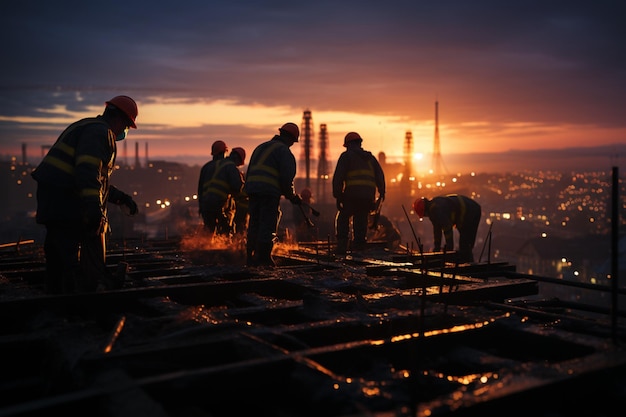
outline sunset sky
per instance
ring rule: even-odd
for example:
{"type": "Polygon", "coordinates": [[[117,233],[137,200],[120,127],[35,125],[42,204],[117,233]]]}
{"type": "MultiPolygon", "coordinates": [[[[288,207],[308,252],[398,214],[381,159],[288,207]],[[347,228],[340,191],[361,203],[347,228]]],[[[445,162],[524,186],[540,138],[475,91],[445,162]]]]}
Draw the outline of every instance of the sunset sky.
{"type": "MultiPolygon", "coordinates": [[[[322,122],[328,126],[331,160],[337,160],[345,133],[356,130],[364,139],[363,148],[400,161],[406,132],[412,132],[415,152],[432,153],[434,140],[435,102],[439,103],[440,150],[442,154],[488,152],[617,144],[626,142],[626,1],[420,1],[416,0],[384,1],[209,1],[27,1],[0,5],[0,32],[4,40],[0,84],[0,158],[20,156],[25,143],[31,156],[40,156],[40,146],[52,144],[64,127],[78,118],[102,114],[104,101],[120,93],[132,96],[139,103],[138,129],[130,131],[126,145],[130,153],[138,142],[142,153],[148,143],[150,159],[168,159],[198,163],[209,158],[211,142],[220,139],[251,152],[256,145],[271,138],[285,121],[301,124],[304,109],[311,110],[315,136],[322,122]]],[[[299,157],[301,143],[291,149],[299,157]]]]}

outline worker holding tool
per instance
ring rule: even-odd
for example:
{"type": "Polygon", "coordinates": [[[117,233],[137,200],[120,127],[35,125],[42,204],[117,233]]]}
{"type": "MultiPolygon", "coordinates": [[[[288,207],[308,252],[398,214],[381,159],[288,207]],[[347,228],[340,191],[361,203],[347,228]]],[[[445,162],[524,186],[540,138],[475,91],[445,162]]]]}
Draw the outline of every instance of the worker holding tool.
{"type": "Polygon", "coordinates": [[[363,149],[361,136],[355,132],[350,132],[345,136],[343,146],[347,148],[339,157],[333,177],[333,197],[335,198],[338,212],[335,221],[335,228],[337,240],[336,254],[341,255],[345,254],[348,248],[350,219],[352,219],[353,227],[353,236],[352,251],[357,251],[365,249],[368,223],[368,216],[371,210],[375,210],[385,197],[385,180],[383,171],[378,161],[370,152],[363,149]],[[376,194],[377,189],[379,195],[376,201],[376,194]]]}
{"type": "Polygon", "coordinates": [[[130,215],[138,214],[138,207],[132,197],[110,184],[110,177],[115,168],[118,141],[124,140],[129,128],[136,128],[137,104],[132,98],[121,94],[107,101],[102,115],[81,119],[66,128],[31,175],[37,182],[37,205],[36,222],[46,226],[44,248],[46,263],[46,292],[54,293],[91,292],[122,287],[123,281],[109,273],[106,268],[106,235],[108,231],[107,202],[126,207],[130,215]]]}
{"type": "Polygon", "coordinates": [[[399,230],[391,221],[387,216],[379,214],[378,219],[374,219],[375,213],[374,215],[370,215],[373,227],[370,227],[370,232],[368,236],[368,240],[385,242],[385,246],[389,251],[394,251],[399,249],[401,242],[401,235],[399,230]]]}
{"type": "Polygon", "coordinates": [[[428,217],[433,225],[434,251],[441,251],[442,234],[445,238],[445,250],[450,251],[454,250],[453,230],[455,226],[459,233],[459,247],[457,255],[457,263],[474,263],[473,250],[481,217],[481,207],[476,201],[469,197],[457,194],[450,194],[443,196],[439,196],[429,199],[424,197],[416,199],[413,204],[413,210],[420,218],[428,217]]]}
{"type": "Polygon", "coordinates": [[[295,192],[294,181],[296,170],[296,159],[289,148],[299,140],[299,129],[296,124],[289,122],[284,124],[278,129],[279,134],[256,147],[252,154],[246,175],[245,191],[249,198],[249,220],[246,247],[246,262],[248,266],[261,266],[274,267],[275,263],[271,256],[272,250],[277,238],[277,232],[282,213],[280,209],[280,199],[283,195],[295,205],[303,204],[301,196],[295,192]]]}
{"type": "Polygon", "coordinates": [[[312,194],[310,188],[304,188],[301,192],[302,204],[293,206],[293,213],[292,213],[295,225],[296,239],[299,242],[311,242],[317,240],[315,225],[310,218],[313,214],[313,210],[310,205],[312,201],[312,194]]]}
{"type": "Polygon", "coordinates": [[[212,144],[211,150],[212,160],[206,163],[201,169],[198,184],[198,192],[199,212],[203,220],[205,229],[211,236],[216,235],[229,236],[232,230],[232,224],[234,213],[234,197],[240,193],[243,187],[243,180],[238,167],[243,165],[245,161],[245,152],[243,148],[234,148],[228,157],[224,156],[228,149],[226,143],[220,139],[212,144]]]}
{"type": "MultiPolygon", "coordinates": [[[[235,198],[235,214],[233,219],[234,233],[235,240],[240,241],[245,241],[246,236],[247,232],[249,215],[249,198],[243,189],[235,198]]],[[[241,174],[242,182],[245,183],[245,177],[242,171],[241,174]]]]}
{"type": "Polygon", "coordinates": [[[231,237],[241,237],[247,228],[248,214],[248,197],[243,190],[245,182],[245,176],[241,169],[241,168],[245,163],[245,158],[246,154],[244,149],[240,147],[236,147],[231,150],[229,157],[234,157],[235,164],[239,163],[237,171],[242,185],[238,192],[231,193],[225,209],[225,212],[229,221],[229,228],[228,232],[231,237]],[[240,161],[237,160],[237,156],[239,156],[240,161]]]}

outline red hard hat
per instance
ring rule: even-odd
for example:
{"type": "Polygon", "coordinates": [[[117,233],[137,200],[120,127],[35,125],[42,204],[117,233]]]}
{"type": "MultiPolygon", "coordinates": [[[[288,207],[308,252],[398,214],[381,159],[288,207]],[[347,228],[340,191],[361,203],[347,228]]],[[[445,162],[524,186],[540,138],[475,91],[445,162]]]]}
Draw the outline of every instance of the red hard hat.
{"type": "Polygon", "coordinates": [[[293,123],[289,122],[284,124],[280,129],[279,127],[279,131],[288,133],[289,134],[293,137],[295,142],[298,142],[300,132],[298,126],[293,123]]]}
{"type": "Polygon", "coordinates": [[[228,149],[224,141],[218,140],[212,144],[211,151],[211,155],[215,155],[223,153],[227,151],[228,149]]]}
{"type": "Polygon", "coordinates": [[[234,152],[238,154],[241,160],[241,164],[239,165],[244,165],[245,161],[246,154],[244,149],[240,147],[236,147],[232,149],[231,153],[234,152]]]}
{"type": "Polygon", "coordinates": [[[345,137],[343,146],[346,147],[349,142],[356,141],[362,141],[362,139],[360,135],[358,133],[354,132],[349,132],[345,137]]]}
{"type": "Polygon", "coordinates": [[[421,218],[423,218],[425,214],[425,200],[427,200],[423,197],[415,200],[413,204],[413,211],[421,218]]]}
{"type": "Polygon", "coordinates": [[[138,114],[138,109],[136,103],[133,99],[129,97],[124,95],[120,95],[113,98],[105,103],[105,104],[114,106],[122,111],[130,119],[131,123],[131,127],[136,128],[135,120],[138,114]]]}
{"type": "Polygon", "coordinates": [[[310,199],[312,195],[311,190],[308,188],[304,188],[300,194],[303,199],[306,200],[310,199]]]}

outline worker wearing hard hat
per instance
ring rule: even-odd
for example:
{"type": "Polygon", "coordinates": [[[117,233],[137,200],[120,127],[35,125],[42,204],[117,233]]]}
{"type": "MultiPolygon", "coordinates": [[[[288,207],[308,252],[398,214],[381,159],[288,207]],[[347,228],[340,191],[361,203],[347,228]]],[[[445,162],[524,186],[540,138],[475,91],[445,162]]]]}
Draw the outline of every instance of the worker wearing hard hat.
{"type": "Polygon", "coordinates": [[[105,102],[104,114],[76,121],[65,129],[31,175],[37,182],[37,205],[36,222],[46,226],[44,249],[46,260],[46,292],[54,293],[88,292],[122,286],[122,282],[109,274],[106,268],[106,247],[105,234],[108,230],[107,202],[127,207],[130,215],[138,214],[138,206],[131,196],[110,185],[110,176],[114,170],[117,151],[117,141],[124,140],[129,128],[135,128],[138,111],[136,102],[128,96],[120,95],[105,102]]]}
{"type": "Polygon", "coordinates": [[[445,250],[450,251],[454,250],[454,243],[453,230],[455,226],[459,233],[459,246],[457,256],[458,263],[474,263],[473,251],[481,216],[481,207],[476,201],[469,197],[457,194],[450,194],[443,196],[439,196],[429,199],[424,197],[416,199],[413,204],[413,210],[420,218],[428,217],[433,225],[434,251],[441,251],[442,234],[445,238],[445,250]]]}
{"type": "Polygon", "coordinates": [[[289,148],[299,140],[299,129],[296,124],[289,122],[284,124],[278,129],[279,134],[256,147],[251,156],[246,176],[246,181],[244,189],[249,198],[249,219],[246,248],[247,266],[276,266],[271,256],[274,244],[277,238],[277,232],[282,213],[280,209],[280,200],[282,195],[297,206],[303,202],[301,196],[295,192],[294,181],[296,170],[296,159],[289,148]]]}
{"type": "Polygon", "coordinates": [[[238,167],[245,164],[245,149],[238,147],[233,149],[228,157],[224,156],[228,150],[225,141],[217,140],[212,145],[211,150],[212,160],[206,163],[201,169],[198,184],[198,190],[199,212],[203,220],[205,229],[211,236],[216,235],[228,236],[232,233],[234,210],[234,199],[242,190],[244,182],[238,167]]]}
{"type": "MultiPolygon", "coordinates": [[[[242,185],[240,192],[236,193],[231,196],[234,203],[234,215],[232,219],[232,231],[234,236],[240,241],[245,241],[245,233],[247,232],[247,228],[249,215],[249,199],[244,190],[244,185],[242,185]]],[[[242,184],[245,184],[245,176],[241,168],[245,162],[245,158],[246,154],[244,149],[240,147],[236,147],[231,151],[231,155],[238,154],[241,158],[241,165],[238,165],[238,169],[242,184]]]]}
{"type": "Polygon", "coordinates": [[[341,255],[345,254],[348,247],[350,220],[352,218],[353,230],[353,236],[352,251],[357,251],[365,249],[369,213],[376,204],[376,193],[378,189],[379,203],[384,200],[386,190],[384,173],[378,161],[370,152],[363,149],[361,136],[355,132],[349,132],[344,139],[344,146],[346,150],[339,157],[333,177],[333,197],[335,198],[338,212],[335,221],[335,228],[337,240],[336,254],[341,255]]]}

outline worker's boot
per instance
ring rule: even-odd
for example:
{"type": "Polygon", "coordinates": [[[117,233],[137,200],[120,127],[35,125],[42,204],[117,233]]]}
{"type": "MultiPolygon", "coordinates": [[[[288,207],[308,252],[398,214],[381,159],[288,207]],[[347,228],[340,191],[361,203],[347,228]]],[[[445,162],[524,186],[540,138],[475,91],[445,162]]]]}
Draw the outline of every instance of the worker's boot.
{"type": "Polygon", "coordinates": [[[459,264],[468,263],[474,263],[473,252],[466,249],[460,249],[458,253],[457,254],[457,261],[459,264]]]}
{"type": "Polygon", "coordinates": [[[352,250],[357,252],[364,251],[366,248],[366,241],[362,240],[364,241],[353,241],[352,248],[352,250]]]}
{"type": "Polygon", "coordinates": [[[273,242],[267,243],[258,243],[256,252],[257,258],[257,265],[267,267],[275,267],[276,265],[274,261],[271,256],[271,254],[273,247],[273,242]]]}
{"type": "Polygon", "coordinates": [[[254,257],[254,244],[247,241],[246,246],[246,266],[255,266],[257,265],[257,261],[254,257]]]}
{"type": "Polygon", "coordinates": [[[115,272],[109,272],[108,270],[104,277],[103,283],[105,290],[115,290],[122,289],[126,280],[126,277],[128,270],[129,263],[125,262],[119,262],[116,268],[115,272]]]}
{"type": "Polygon", "coordinates": [[[338,239],[336,248],[335,253],[336,256],[342,256],[346,254],[347,250],[348,243],[347,239],[338,239]]]}

